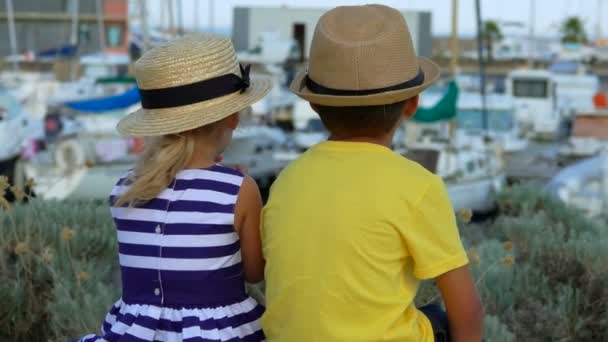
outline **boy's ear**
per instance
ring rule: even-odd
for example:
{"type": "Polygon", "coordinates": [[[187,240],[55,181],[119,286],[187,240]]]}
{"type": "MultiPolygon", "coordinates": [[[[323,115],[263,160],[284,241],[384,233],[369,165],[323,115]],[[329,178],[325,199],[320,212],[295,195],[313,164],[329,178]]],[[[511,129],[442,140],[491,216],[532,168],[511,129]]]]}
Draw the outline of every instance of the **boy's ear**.
{"type": "Polygon", "coordinates": [[[404,109],[404,115],[407,119],[408,118],[412,117],[416,112],[418,107],[419,101],[419,95],[415,95],[417,96],[411,98],[406,101],[404,109]]]}

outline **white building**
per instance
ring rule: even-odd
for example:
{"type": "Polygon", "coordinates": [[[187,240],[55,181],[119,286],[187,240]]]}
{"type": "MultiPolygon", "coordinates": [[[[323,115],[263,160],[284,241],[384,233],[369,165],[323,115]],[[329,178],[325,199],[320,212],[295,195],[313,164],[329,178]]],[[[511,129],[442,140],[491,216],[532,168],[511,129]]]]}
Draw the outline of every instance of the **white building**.
{"type": "MultiPolygon", "coordinates": [[[[234,11],[232,32],[234,44],[237,51],[253,50],[258,45],[261,38],[266,32],[275,32],[280,40],[295,40],[301,49],[299,54],[304,58],[308,56],[308,52],[317,21],[329,9],[313,8],[296,8],[284,6],[280,7],[236,7],[234,11]]],[[[432,18],[430,12],[402,11],[408,24],[416,50],[419,55],[430,57],[432,53],[432,18]]]]}

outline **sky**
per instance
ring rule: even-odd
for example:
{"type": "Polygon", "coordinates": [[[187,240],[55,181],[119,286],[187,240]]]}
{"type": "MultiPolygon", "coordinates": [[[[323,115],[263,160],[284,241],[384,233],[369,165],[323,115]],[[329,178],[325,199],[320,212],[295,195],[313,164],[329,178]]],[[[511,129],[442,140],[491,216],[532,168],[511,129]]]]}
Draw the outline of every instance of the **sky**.
{"type": "MultiPolygon", "coordinates": [[[[595,37],[599,12],[603,15],[604,26],[602,30],[605,37],[608,33],[608,0],[481,0],[482,16],[484,20],[490,19],[506,22],[519,22],[527,25],[530,20],[530,11],[532,2],[536,3],[535,30],[539,36],[550,36],[557,35],[559,23],[566,17],[574,15],[582,17],[591,38],[595,37]],[[600,2],[602,10],[598,11],[600,2]]],[[[341,5],[359,5],[369,3],[379,3],[402,9],[432,11],[433,35],[448,35],[451,27],[451,0],[375,0],[370,1],[344,0],[214,0],[214,27],[223,30],[228,30],[232,25],[232,18],[233,8],[239,6],[279,6],[329,8],[341,5]]],[[[181,2],[185,28],[196,28],[203,29],[209,27],[209,0],[173,0],[181,2]]],[[[475,13],[474,0],[459,0],[459,32],[463,35],[471,35],[475,33],[475,13]]],[[[170,0],[147,0],[150,23],[154,26],[161,24],[161,6],[164,12],[166,22],[167,4],[170,0]]],[[[507,28],[508,32],[527,32],[527,28],[507,28]]]]}

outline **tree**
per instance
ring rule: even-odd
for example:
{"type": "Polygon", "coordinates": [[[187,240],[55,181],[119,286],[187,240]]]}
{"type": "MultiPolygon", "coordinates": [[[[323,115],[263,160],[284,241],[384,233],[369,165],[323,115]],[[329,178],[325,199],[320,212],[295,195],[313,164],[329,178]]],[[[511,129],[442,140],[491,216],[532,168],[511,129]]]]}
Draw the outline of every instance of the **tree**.
{"type": "Polygon", "coordinates": [[[497,22],[492,20],[488,20],[484,22],[482,37],[485,43],[487,51],[487,57],[489,61],[493,61],[493,47],[495,42],[500,42],[504,37],[500,28],[497,22]]]}
{"type": "Polygon", "coordinates": [[[560,31],[562,35],[561,40],[564,43],[579,43],[583,44],[587,42],[587,34],[585,30],[584,25],[580,17],[572,16],[574,17],[569,17],[563,22],[561,26],[560,31]]]}

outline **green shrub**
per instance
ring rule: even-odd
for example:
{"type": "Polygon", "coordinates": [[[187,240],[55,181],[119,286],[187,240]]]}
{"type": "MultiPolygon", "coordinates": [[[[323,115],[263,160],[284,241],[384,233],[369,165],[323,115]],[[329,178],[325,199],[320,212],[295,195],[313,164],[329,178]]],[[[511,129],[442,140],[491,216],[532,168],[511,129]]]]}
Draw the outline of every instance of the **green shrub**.
{"type": "Polygon", "coordinates": [[[17,205],[4,212],[0,211],[0,275],[2,279],[0,289],[0,341],[65,341],[71,338],[76,338],[85,333],[97,331],[104,315],[119,295],[117,256],[115,233],[108,207],[90,202],[44,202],[35,200],[26,205],[17,205]]]}
{"type": "MultiPolygon", "coordinates": [[[[521,186],[508,189],[499,196],[500,215],[492,222],[484,224],[461,224],[461,232],[465,246],[469,249],[471,266],[486,313],[485,334],[488,341],[608,341],[608,247],[608,226],[603,219],[592,221],[585,217],[579,210],[568,207],[557,199],[535,188],[521,186]]],[[[440,300],[436,287],[430,282],[425,282],[418,293],[417,304],[422,305],[440,300]]]]}
{"type": "MultiPolygon", "coordinates": [[[[461,233],[471,261],[471,268],[485,307],[485,335],[488,342],[534,341],[608,341],[608,227],[605,221],[590,221],[577,210],[569,208],[559,201],[533,188],[517,187],[507,190],[499,196],[500,215],[491,223],[461,224],[461,233]]],[[[119,295],[118,269],[115,233],[107,205],[99,202],[50,202],[34,201],[27,206],[18,205],[5,212],[0,211],[0,250],[0,274],[3,280],[0,285],[0,341],[63,341],[96,331],[106,312],[119,295]]],[[[424,282],[415,301],[419,305],[442,301],[433,282],[424,282]]],[[[262,297],[260,288],[256,288],[257,297],[262,297]]]]}

